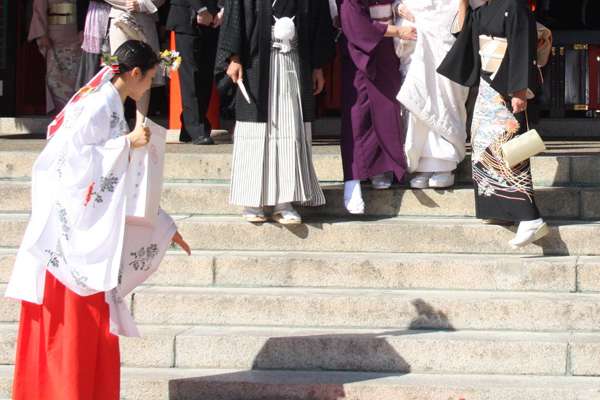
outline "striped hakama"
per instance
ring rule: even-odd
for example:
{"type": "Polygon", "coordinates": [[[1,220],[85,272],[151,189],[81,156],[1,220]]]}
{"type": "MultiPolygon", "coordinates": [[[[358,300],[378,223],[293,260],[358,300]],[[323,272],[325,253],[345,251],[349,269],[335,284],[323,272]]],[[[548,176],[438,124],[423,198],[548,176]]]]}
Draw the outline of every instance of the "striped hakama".
{"type": "Polygon", "coordinates": [[[273,206],[284,203],[297,202],[307,206],[318,206],[326,202],[312,163],[312,125],[303,121],[299,79],[299,59],[296,40],[292,42],[291,50],[285,53],[281,49],[281,43],[273,38],[270,61],[270,77],[268,123],[237,121],[234,134],[234,145],[232,167],[230,202],[236,205],[251,207],[273,206]]]}

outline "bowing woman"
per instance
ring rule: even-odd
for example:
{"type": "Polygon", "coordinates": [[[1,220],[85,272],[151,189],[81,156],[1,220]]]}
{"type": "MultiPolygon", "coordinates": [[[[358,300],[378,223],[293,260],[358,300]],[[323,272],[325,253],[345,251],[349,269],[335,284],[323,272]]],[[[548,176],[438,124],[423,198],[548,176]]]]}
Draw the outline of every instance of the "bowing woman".
{"type": "Polygon", "coordinates": [[[126,227],[125,210],[130,149],[146,146],[149,136],[148,128],[138,127],[129,134],[123,113],[123,103],[127,97],[137,100],[148,90],[157,71],[158,57],[149,45],[138,41],[127,41],[117,49],[115,56],[118,61],[113,67],[105,67],[83,88],[71,100],[48,128],[49,142],[34,164],[32,175],[32,213],[5,296],[22,301],[13,389],[13,400],[119,400],[120,362],[118,334],[137,333],[120,291],[124,283],[132,283],[124,265],[145,262],[144,271],[156,268],[172,239],[188,252],[189,247],[178,233],[172,219],[160,210],[155,228],[149,228],[148,243],[141,234],[133,235],[126,227]],[[143,243],[144,255],[132,261],[130,252],[121,251],[126,243],[143,243]]]}
{"type": "Polygon", "coordinates": [[[536,22],[526,0],[490,0],[475,9],[470,8],[468,0],[461,0],[457,21],[463,21],[456,43],[438,69],[439,73],[460,84],[467,86],[480,86],[475,106],[472,127],[472,170],[475,189],[477,217],[493,223],[519,223],[517,234],[509,243],[513,248],[523,247],[543,237],[549,232],[536,206],[529,159],[511,168],[505,165],[501,152],[501,145],[527,131],[527,111],[528,100],[533,98],[540,90],[540,76],[536,61],[537,39],[536,22]],[[496,52],[480,52],[481,44],[488,48],[495,48],[496,52]],[[508,44],[503,51],[503,44],[508,44]]]}
{"type": "Polygon", "coordinates": [[[302,219],[293,205],[318,206],[326,202],[312,163],[312,122],[315,117],[315,96],[321,92],[325,84],[322,69],[334,56],[334,31],[327,0],[224,0],[224,17],[217,53],[217,73],[224,71],[240,88],[237,92],[230,203],[244,207],[243,216],[248,222],[263,222],[267,220],[265,207],[274,207],[272,218],[283,224],[300,224],[302,219]]]}

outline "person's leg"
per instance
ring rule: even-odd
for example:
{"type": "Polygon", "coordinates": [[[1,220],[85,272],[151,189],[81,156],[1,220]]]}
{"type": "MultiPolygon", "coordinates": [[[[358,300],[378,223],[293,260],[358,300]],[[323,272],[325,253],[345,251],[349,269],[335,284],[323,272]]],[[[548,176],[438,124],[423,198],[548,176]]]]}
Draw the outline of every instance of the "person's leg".
{"type": "Polygon", "coordinates": [[[198,36],[176,33],[176,41],[178,50],[182,57],[182,62],[178,72],[180,80],[180,86],[182,102],[182,111],[181,120],[182,124],[180,138],[181,141],[190,141],[198,138],[204,136],[203,124],[201,122],[196,80],[198,65],[197,49],[201,40],[198,36]]]}
{"type": "Polygon", "coordinates": [[[218,41],[218,30],[211,28],[202,28],[202,37],[196,53],[196,64],[198,67],[195,77],[196,92],[198,104],[199,121],[202,126],[204,137],[210,137],[212,127],[210,122],[207,117],[208,110],[211,102],[214,80],[214,74],[215,60],[218,41]]]}

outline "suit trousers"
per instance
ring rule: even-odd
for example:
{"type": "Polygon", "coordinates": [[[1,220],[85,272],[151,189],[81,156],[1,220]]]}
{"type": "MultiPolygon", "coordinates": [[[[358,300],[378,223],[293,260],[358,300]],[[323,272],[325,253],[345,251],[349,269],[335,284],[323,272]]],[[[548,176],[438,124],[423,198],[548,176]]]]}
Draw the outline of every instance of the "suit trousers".
{"type": "Polygon", "coordinates": [[[219,30],[209,27],[201,27],[199,35],[176,33],[176,46],[182,58],[182,63],[179,70],[182,104],[182,113],[181,117],[182,127],[180,137],[180,141],[188,141],[203,137],[210,136],[212,126],[207,118],[207,112],[209,107],[214,79],[214,69],[219,30]]]}

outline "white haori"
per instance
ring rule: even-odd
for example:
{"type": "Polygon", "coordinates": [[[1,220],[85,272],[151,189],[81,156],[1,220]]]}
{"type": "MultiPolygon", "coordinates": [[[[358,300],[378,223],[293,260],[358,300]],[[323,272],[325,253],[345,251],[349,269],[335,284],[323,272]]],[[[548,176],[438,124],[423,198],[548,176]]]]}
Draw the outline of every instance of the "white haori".
{"type": "Polygon", "coordinates": [[[466,126],[466,111],[465,104],[468,94],[468,88],[463,87],[438,74],[436,70],[454,43],[455,39],[450,30],[458,8],[459,0],[439,0],[435,1],[411,0],[401,0],[414,15],[418,34],[414,52],[406,55],[401,60],[405,74],[403,85],[397,98],[408,111],[407,131],[405,149],[409,171],[430,172],[452,171],[465,158],[466,126]]]}
{"type": "MultiPolygon", "coordinates": [[[[122,275],[122,260],[128,260],[131,254],[122,254],[124,243],[137,238],[126,237],[126,195],[129,166],[130,146],[127,136],[128,128],[124,118],[122,101],[115,87],[110,82],[106,82],[89,94],[79,93],[83,98],[71,102],[64,110],[64,121],[51,124],[59,127],[35,162],[32,173],[32,211],[5,296],[38,304],[43,304],[46,270],[70,290],[82,296],[111,291],[119,286],[122,275]]],[[[174,223],[167,215],[158,218],[163,222],[151,229],[157,232],[174,232],[174,223]]],[[[163,237],[157,245],[158,250],[152,260],[157,266],[171,240],[163,237]]],[[[112,332],[137,332],[128,327],[119,327],[117,322],[112,332]]],[[[155,238],[146,233],[144,238],[154,244],[155,238]]],[[[122,314],[119,318],[111,313],[111,321],[125,318],[122,314]]]]}

